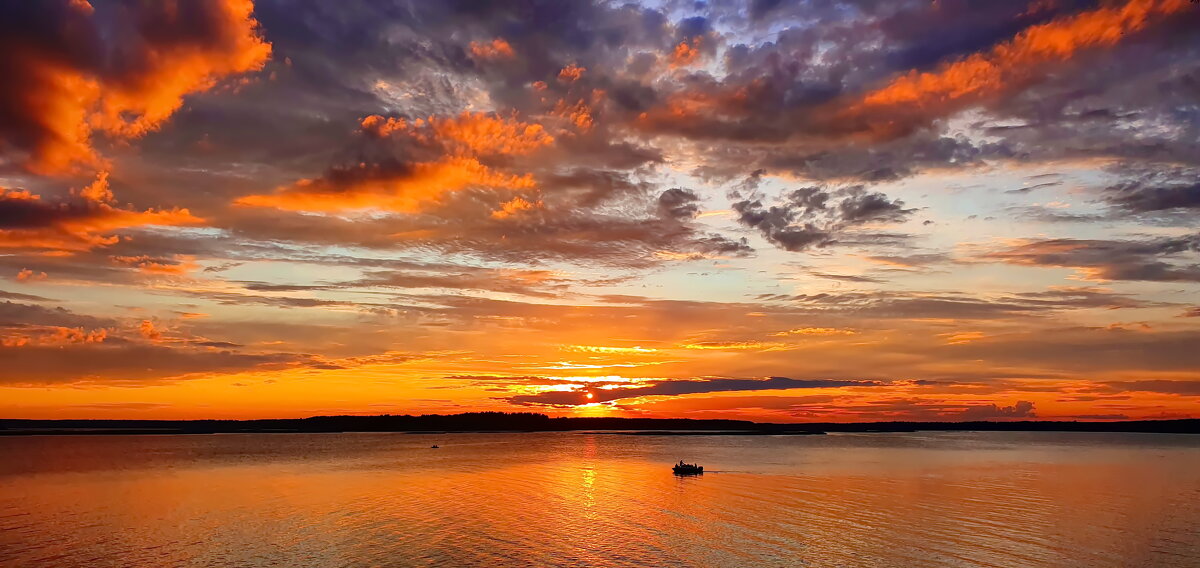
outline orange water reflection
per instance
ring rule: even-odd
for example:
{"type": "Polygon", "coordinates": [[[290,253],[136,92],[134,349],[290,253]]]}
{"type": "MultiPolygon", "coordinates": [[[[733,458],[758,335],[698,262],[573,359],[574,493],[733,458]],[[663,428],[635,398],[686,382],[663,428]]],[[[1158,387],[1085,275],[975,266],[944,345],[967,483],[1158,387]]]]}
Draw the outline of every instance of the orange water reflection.
{"type": "Polygon", "coordinates": [[[955,434],[950,433],[773,438],[697,438],[578,434],[392,435],[276,435],[30,438],[0,440],[0,566],[227,566],[620,565],[746,566],[851,565],[994,566],[1193,566],[1200,562],[1200,438],[1071,434],[955,434]],[[705,475],[678,479],[667,468],[680,457],[702,460],[705,475]]]}

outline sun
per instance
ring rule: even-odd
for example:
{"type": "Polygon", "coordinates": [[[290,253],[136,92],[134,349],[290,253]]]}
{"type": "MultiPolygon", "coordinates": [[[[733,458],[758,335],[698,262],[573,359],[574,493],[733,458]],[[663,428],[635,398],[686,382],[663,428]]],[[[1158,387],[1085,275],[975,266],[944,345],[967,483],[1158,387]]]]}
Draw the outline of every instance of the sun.
{"type": "Polygon", "coordinates": [[[590,392],[588,392],[585,394],[586,398],[590,400],[594,398],[594,394],[590,392]]]}

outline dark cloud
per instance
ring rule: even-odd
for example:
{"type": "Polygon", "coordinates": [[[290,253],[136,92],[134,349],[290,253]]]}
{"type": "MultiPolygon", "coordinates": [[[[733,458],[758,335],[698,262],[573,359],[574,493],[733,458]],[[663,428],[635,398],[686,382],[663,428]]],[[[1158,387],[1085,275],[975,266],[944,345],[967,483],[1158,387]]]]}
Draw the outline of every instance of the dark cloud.
{"type": "Polygon", "coordinates": [[[92,6],[85,2],[48,0],[37,2],[6,2],[0,5],[0,76],[5,77],[0,93],[0,151],[38,172],[67,172],[79,164],[96,165],[102,160],[92,144],[92,133],[119,139],[139,137],[160,127],[182,103],[184,96],[210,89],[224,77],[260,69],[271,53],[270,45],[261,40],[249,3],[225,1],[173,4],[118,0],[92,6]]]}
{"type": "Polygon", "coordinates": [[[912,253],[914,254],[894,255],[875,255],[868,257],[872,261],[893,267],[904,269],[923,269],[930,266],[950,262],[951,258],[949,254],[945,253],[912,253]]]}
{"type": "MultiPolygon", "coordinates": [[[[703,171],[731,177],[737,168],[762,168],[815,179],[854,178],[868,183],[901,178],[934,168],[971,167],[988,161],[1123,157],[1195,164],[1197,121],[1192,107],[1200,70],[1186,61],[1200,50],[1194,31],[1198,20],[1181,4],[1152,3],[1145,19],[1123,17],[1118,6],[1075,1],[1036,4],[953,2],[906,2],[886,3],[821,2],[771,7],[772,23],[782,30],[755,44],[728,46],[725,75],[696,77],[658,95],[659,105],[642,111],[634,125],[651,132],[689,138],[710,158],[703,171]],[[987,142],[950,134],[952,119],[968,109],[987,117],[972,127],[989,136],[987,142]],[[1098,37],[1087,30],[1097,20],[1124,33],[1098,37]],[[1054,43],[1057,51],[1033,47],[1054,43]],[[1103,72],[1094,62],[1104,57],[1103,72]],[[1163,128],[1137,128],[1152,123],[1163,128]]],[[[724,12],[721,17],[738,21],[739,16],[724,12]]]]}
{"type": "Polygon", "coordinates": [[[902,222],[916,209],[905,209],[902,200],[890,200],[886,195],[876,192],[869,192],[859,186],[845,191],[845,196],[838,204],[839,215],[842,222],[849,224],[858,224],[870,222],[902,222]]]}
{"type": "Polygon", "coordinates": [[[116,321],[108,318],[100,318],[78,314],[61,307],[47,307],[6,301],[0,303],[0,326],[21,326],[28,325],[97,328],[101,328],[116,325],[116,321]]]}
{"type": "Polygon", "coordinates": [[[1110,222],[1114,219],[1108,214],[1094,213],[1066,213],[1062,209],[1038,205],[1010,207],[1006,209],[1014,219],[1031,220],[1047,223],[1087,223],[1110,222]]]}
{"type": "Polygon", "coordinates": [[[243,345],[236,343],[224,341],[192,341],[188,343],[199,346],[215,348],[228,349],[243,347],[243,345]]]}
{"type": "Polygon", "coordinates": [[[490,291],[540,297],[559,297],[565,290],[569,281],[562,276],[551,271],[458,267],[444,272],[371,272],[362,279],[341,284],[342,287],[367,288],[375,287],[392,288],[431,288],[490,291]]]}
{"type": "Polygon", "coordinates": [[[1049,182],[1044,182],[1016,189],[1006,191],[1005,193],[1014,194],[1026,194],[1040,189],[1061,186],[1063,182],[1061,181],[1051,181],[1049,182]]]}
{"type": "MultiPolygon", "coordinates": [[[[912,68],[923,69],[1010,38],[1023,28],[1094,7],[1086,3],[1061,3],[1031,11],[1005,4],[985,7],[903,2],[886,9],[866,3],[819,2],[799,13],[792,5],[759,2],[751,12],[777,16],[784,30],[766,42],[730,46],[720,74],[686,73],[677,87],[636,74],[633,62],[668,53],[679,39],[708,33],[712,21],[736,21],[747,16],[721,6],[693,7],[705,16],[675,22],[654,8],[581,2],[568,5],[524,0],[481,6],[472,3],[318,6],[300,8],[273,1],[258,2],[255,13],[281,62],[273,81],[248,87],[235,104],[186,108],[172,137],[218,120],[220,137],[237,132],[241,139],[216,141],[218,155],[248,159],[238,146],[290,149],[261,163],[278,180],[277,157],[286,155],[303,176],[313,180],[315,160],[333,160],[324,178],[349,173],[389,172],[382,178],[368,176],[363,183],[380,183],[412,168],[411,148],[392,148],[389,156],[351,136],[356,120],[375,112],[405,117],[454,116],[483,94],[501,108],[517,109],[527,121],[553,111],[555,105],[583,103],[593,124],[590,130],[559,133],[546,161],[528,168],[542,187],[540,198],[545,211],[501,229],[469,228],[508,199],[503,192],[475,191],[420,220],[385,220],[326,233],[360,246],[472,251],[521,258],[596,260],[623,249],[643,258],[659,249],[686,255],[733,249],[730,239],[666,226],[649,231],[622,223],[613,231],[621,237],[591,248],[573,238],[588,224],[611,224],[610,211],[620,210],[625,218],[636,204],[665,195],[660,188],[630,176],[630,170],[663,162],[663,150],[649,142],[614,135],[640,115],[683,95],[724,104],[717,116],[688,117],[686,137],[723,136],[705,120],[738,121],[736,128],[751,145],[723,143],[702,148],[706,172],[727,176],[752,166],[818,179],[850,177],[872,182],[901,178],[931,167],[962,166],[1022,155],[1007,142],[987,143],[922,129],[900,138],[852,143],[798,140],[784,132],[801,131],[792,119],[813,122],[809,114],[912,68]],[[490,42],[498,38],[510,45],[514,54],[509,62],[483,62],[471,57],[470,41],[490,42]],[[559,70],[572,63],[589,70],[570,85],[554,80],[559,70]],[[272,104],[283,92],[304,94],[291,109],[272,104]],[[402,105],[389,97],[385,83],[411,95],[402,105]],[[516,249],[510,253],[486,244],[498,236],[516,249]],[[415,241],[388,236],[428,234],[430,226],[440,235],[415,241]],[[547,251],[535,251],[529,234],[549,243],[547,251]],[[266,132],[280,132],[279,140],[259,140],[266,132]],[[543,92],[529,88],[538,80],[548,85],[543,92]],[[330,141],[346,146],[330,153],[330,141]],[[251,109],[269,118],[251,118],[251,109]],[[443,88],[432,77],[444,77],[443,88]]],[[[801,220],[783,227],[767,225],[766,237],[785,249],[799,250],[855,240],[825,223],[801,220]]],[[[843,223],[902,220],[912,209],[865,188],[837,204],[843,223]]],[[[225,214],[221,223],[242,235],[270,239],[319,239],[315,231],[292,231],[279,212],[225,214]]],[[[858,239],[868,245],[897,237],[861,235],[858,239]]],[[[301,214],[293,224],[319,222],[301,214]]],[[[691,209],[663,210],[663,217],[691,209]]]]}
{"type": "Polygon", "coordinates": [[[1200,170],[1192,168],[1168,167],[1149,164],[1143,166],[1127,164],[1113,168],[1113,172],[1125,178],[1122,182],[1108,189],[1105,200],[1118,214],[1135,215],[1160,214],[1185,214],[1200,209],[1200,170]]]}
{"type": "Polygon", "coordinates": [[[1138,381],[1119,381],[1104,383],[1110,387],[1121,392],[1149,392],[1190,396],[1200,396],[1200,381],[1162,380],[1142,380],[1138,381]]]}
{"type": "Polygon", "coordinates": [[[228,373],[270,366],[287,366],[301,364],[309,360],[306,356],[287,354],[256,354],[217,349],[179,347],[130,343],[105,344],[105,343],[62,346],[39,346],[1,347],[0,351],[6,363],[0,371],[0,383],[11,385],[28,385],[88,381],[100,383],[134,383],[175,378],[198,373],[228,373]]]}
{"type": "Polygon", "coordinates": [[[417,251],[435,251],[447,254],[467,254],[491,261],[531,264],[548,261],[595,262],[617,266],[638,267],[661,263],[655,253],[747,255],[753,250],[743,242],[702,230],[686,220],[660,216],[656,203],[651,205],[639,198],[628,200],[622,208],[607,207],[596,209],[577,207],[570,203],[552,204],[549,196],[544,196],[545,208],[526,210],[510,218],[496,218],[490,213],[500,202],[491,195],[486,202],[474,193],[452,198],[445,208],[426,213],[349,219],[333,216],[315,216],[297,212],[271,211],[244,212],[226,220],[235,236],[245,239],[417,251]]]}
{"type": "Polygon", "coordinates": [[[1139,241],[1127,240],[1099,240],[1065,239],[1034,240],[1003,250],[984,254],[979,259],[1019,265],[1075,268],[1081,270],[1090,278],[1106,280],[1124,280],[1200,282],[1200,264],[1167,262],[1168,259],[1195,257],[1194,253],[1200,252],[1200,234],[1182,237],[1152,239],[1139,241]]]}
{"type": "Polygon", "coordinates": [[[0,299],[5,300],[31,301],[40,302],[45,302],[54,301],[54,300],[36,295],[11,292],[0,290],[0,299]]]}
{"type": "Polygon", "coordinates": [[[203,221],[184,209],[138,211],[116,204],[108,183],[108,174],[102,171],[93,182],[61,199],[45,199],[26,190],[0,188],[0,249],[23,249],[27,251],[47,250],[59,254],[110,246],[119,242],[121,238],[114,232],[150,225],[171,226],[196,224],[203,221]]]}
{"type": "Polygon", "coordinates": [[[936,355],[944,360],[956,359],[962,361],[980,360],[994,362],[1004,361],[1011,365],[1030,365],[1051,368],[1064,372],[1085,373],[1143,372],[1154,371],[1191,372],[1200,367],[1200,354],[1188,346],[1200,339],[1200,333],[1193,331],[1134,331],[1117,328],[1071,328],[1046,331],[1040,334],[1020,333],[953,345],[938,346],[936,355]]]}
{"type": "Polygon", "coordinates": [[[824,247],[838,242],[839,238],[866,240],[878,240],[864,234],[854,234],[849,232],[854,226],[874,222],[892,223],[904,221],[914,210],[904,208],[902,200],[892,200],[879,192],[869,192],[859,185],[833,191],[815,185],[786,192],[776,205],[765,206],[760,199],[736,201],[732,206],[742,224],[760,231],[767,240],[786,250],[795,251],[824,247]]]}
{"type": "Polygon", "coordinates": [[[915,398],[892,397],[857,400],[847,397],[829,401],[813,400],[789,406],[789,414],[809,420],[836,419],[844,420],[848,418],[864,421],[899,420],[934,421],[954,421],[1031,419],[1037,417],[1033,403],[1028,401],[1018,401],[1012,405],[1002,406],[998,403],[963,403],[915,398]]]}
{"type": "Polygon", "coordinates": [[[663,192],[658,199],[658,207],[661,214],[667,217],[679,219],[689,219],[700,213],[699,198],[693,191],[683,188],[672,188],[663,192]]]}
{"type": "Polygon", "coordinates": [[[1099,57],[1085,58],[1077,65],[1067,66],[1053,79],[989,109],[1004,126],[980,126],[991,135],[998,136],[1018,155],[1048,159],[1117,158],[1133,163],[1197,165],[1197,123],[1195,111],[1187,110],[1188,100],[1195,100],[1198,70],[1192,59],[1200,50],[1195,31],[1198,22],[1193,12],[1173,16],[1153,33],[1125,37],[1131,39],[1103,53],[1104,72],[1097,74],[1094,63],[1099,57]],[[1156,123],[1164,128],[1137,128],[1156,123]]]}
{"type": "Polygon", "coordinates": [[[577,168],[564,173],[551,173],[540,178],[554,198],[562,200],[564,204],[569,203],[590,207],[609,202],[617,201],[630,196],[637,196],[649,193],[654,189],[652,184],[633,179],[628,172],[589,168],[577,168]]]}
{"type": "Polygon", "coordinates": [[[836,274],[817,271],[810,269],[805,269],[807,273],[813,276],[824,279],[844,282],[867,283],[884,283],[883,279],[868,276],[856,275],[836,274]]]}
{"type": "Polygon", "coordinates": [[[757,297],[761,301],[791,305],[804,312],[813,313],[856,315],[873,318],[900,319],[953,319],[976,320],[1002,319],[1025,316],[1032,317],[1046,315],[1056,311],[1094,308],[1111,309],[1145,307],[1147,303],[1128,296],[1091,288],[1063,288],[1037,292],[1026,292],[989,298],[961,293],[909,293],[886,291],[806,294],[792,295],[766,294],[757,297]]]}
{"type": "Polygon", "coordinates": [[[544,377],[528,375],[512,376],[490,375],[452,375],[444,378],[452,380],[466,381],[482,385],[497,386],[526,385],[536,385],[540,386],[565,384],[570,382],[569,380],[552,377],[544,377]]]}
{"type": "Polygon", "coordinates": [[[1147,188],[1143,187],[1124,186],[1118,189],[1115,196],[1110,198],[1111,203],[1125,210],[1136,213],[1141,213],[1179,209],[1200,209],[1200,182],[1189,185],[1147,188]]]}
{"type": "Polygon", "coordinates": [[[1153,307],[1167,305],[1138,299],[1130,295],[1117,293],[1099,288],[1085,287],[1057,287],[1045,291],[1019,292],[1012,294],[1013,298],[1020,302],[1028,305],[1050,309],[1083,309],[1092,308],[1111,309],[1153,307]]]}
{"type": "Polygon", "coordinates": [[[236,372],[269,366],[311,365],[321,362],[309,355],[286,353],[270,353],[246,351],[238,343],[200,338],[181,338],[172,332],[169,336],[143,321],[139,332],[138,321],[79,314],[61,307],[54,308],[0,301],[0,356],[6,363],[0,373],[0,383],[11,385],[30,385],[85,381],[109,384],[162,380],[200,373],[236,372]]]}
{"type": "MultiPolygon", "coordinates": [[[[1173,282],[1180,288],[1200,280],[1194,237],[1095,237],[1120,222],[1192,228],[1200,143],[1200,43],[1195,12],[1150,13],[1143,23],[1112,17],[1123,1],[983,2],[968,0],[847,0],[632,3],[541,0],[292,2],[285,0],[201,3],[96,2],[94,15],[80,2],[50,0],[0,5],[0,167],[18,188],[0,195],[0,273],[47,272],[57,298],[102,281],[109,296],[135,289],[156,296],[146,309],[205,311],[210,318],[170,324],[169,344],[149,343],[122,317],[92,317],[46,305],[35,295],[1,291],[0,320],[13,342],[46,338],[73,362],[52,361],[50,346],[27,344],[20,367],[47,382],[122,376],[135,380],[290,366],[349,368],[390,347],[399,324],[411,342],[434,342],[499,329],[549,342],[547,331],[618,328],[634,335],[729,348],[763,340],[763,331],[821,327],[891,333],[890,345],[863,347],[853,364],[938,377],[1069,379],[1072,370],[1189,370],[1191,335],[1150,329],[1054,328],[1049,337],[1017,328],[1044,330],[1075,314],[1179,306],[1094,288],[1025,289],[1007,279],[982,292],[913,273],[904,282],[934,281],[936,290],[753,295],[788,288],[771,273],[736,290],[752,300],[719,302],[571,295],[573,286],[660,285],[637,275],[675,261],[751,256],[750,233],[786,250],[831,254],[837,245],[883,267],[806,269],[820,287],[880,289],[878,275],[961,268],[970,260],[1077,269],[1089,278],[1173,282]],[[1031,238],[968,260],[916,249],[900,229],[921,207],[974,197],[904,180],[916,175],[1013,174],[1008,164],[1111,163],[1117,184],[1099,194],[1104,214],[1069,214],[1045,208],[1010,210],[1024,221],[1090,222],[1087,238],[1031,238]],[[702,209],[727,207],[713,188],[689,187],[681,168],[712,185],[729,183],[737,228],[724,235],[702,209]],[[112,188],[27,175],[21,169],[55,173],[111,164],[112,188]],[[253,348],[281,339],[327,353],[353,352],[357,361],[334,361],[253,348]],[[944,337],[966,325],[978,340],[947,346],[944,337]],[[1109,32],[1077,34],[1081,14],[1109,32]],[[781,179],[792,186],[781,197],[772,193],[781,179]],[[607,274],[599,280],[575,272],[595,269],[607,274]],[[539,139],[533,151],[509,143],[539,139]]],[[[743,368],[710,371],[756,377],[817,364],[830,385],[856,373],[810,341],[788,337],[788,350],[748,351],[743,368]]],[[[877,414],[1014,418],[1033,414],[1025,404],[982,399],[933,407],[895,398],[872,407],[877,414]]],[[[604,397],[758,390],[793,379],[695,379],[596,389],[604,397]]],[[[1067,179],[1032,176],[1015,193],[1046,191],[1067,179]]],[[[796,416],[855,403],[811,400],[796,416]]],[[[719,298],[729,289],[716,281],[695,293],[719,298]]],[[[715,260],[703,264],[744,270],[750,262],[715,260]]],[[[504,358],[513,374],[542,372],[504,358]]],[[[680,284],[673,274],[652,297],[680,284]]]]}
{"type": "Polygon", "coordinates": [[[274,296],[246,293],[199,290],[180,290],[178,294],[199,298],[203,298],[219,304],[233,306],[260,305],[281,308],[315,308],[341,306],[353,306],[357,305],[365,307],[373,305],[366,302],[353,302],[349,300],[341,300],[307,297],[285,296],[274,296]]]}
{"type": "Polygon", "coordinates": [[[973,406],[965,409],[957,416],[962,420],[968,421],[979,420],[989,420],[1015,418],[1036,418],[1033,403],[1028,401],[1018,401],[1014,405],[1001,407],[995,404],[983,406],[973,406]]]}
{"type": "Polygon", "coordinates": [[[570,391],[550,391],[532,395],[517,395],[505,399],[515,404],[530,405],[575,406],[590,403],[611,401],[644,396],[673,396],[719,392],[851,387],[872,387],[884,384],[876,381],[830,380],[802,380],[783,377],[772,377],[764,379],[707,379],[685,380],[660,380],[645,386],[635,386],[608,388],[583,388],[570,391]],[[592,398],[586,397],[590,393],[592,398]]]}

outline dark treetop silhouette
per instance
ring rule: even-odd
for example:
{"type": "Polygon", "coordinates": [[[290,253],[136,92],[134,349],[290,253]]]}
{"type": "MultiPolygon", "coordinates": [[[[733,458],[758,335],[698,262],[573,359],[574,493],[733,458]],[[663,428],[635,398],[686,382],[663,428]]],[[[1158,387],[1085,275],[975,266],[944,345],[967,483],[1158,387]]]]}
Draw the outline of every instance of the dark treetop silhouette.
{"type": "Polygon", "coordinates": [[[554,418],[538,413],[475,412],[450,415],[321,416],[298,419],[218,420],[40,420],[0,419],[0,435],[43,434],[111,434],[163,433],[189,434],[255,432],[260,433],[285,432],[462,432],[513,431],[540,432],[556,431],[607,430],[628,434],[773,435],[798,435],[831,432],[900,432],[921,430],[1147,432],[1170,433],[1200,433],[1200,419],[1106,422],[1026,421],[996,422],[900,422],[776,424],[734,420],[715,420],[591,417],[566,417],[554,418]]]}

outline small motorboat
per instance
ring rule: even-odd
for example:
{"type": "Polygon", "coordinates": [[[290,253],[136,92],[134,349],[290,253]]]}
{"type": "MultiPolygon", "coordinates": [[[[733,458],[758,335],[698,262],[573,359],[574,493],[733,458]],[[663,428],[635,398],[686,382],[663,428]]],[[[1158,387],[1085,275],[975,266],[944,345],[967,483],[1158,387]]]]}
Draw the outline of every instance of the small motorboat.
{"type": "Polygon", "coordinates": [[[681,461],[673,466],[673,472],[677,475],[695,475],[703,473],[703,467],[697,464],[690,464],[686,463],[681,460],[681,461]]]}
{"type": "Polygon", "coordinates": [[[439,446],[435,444],[431,446],[431,449],[439,449],[439,446]]]}

